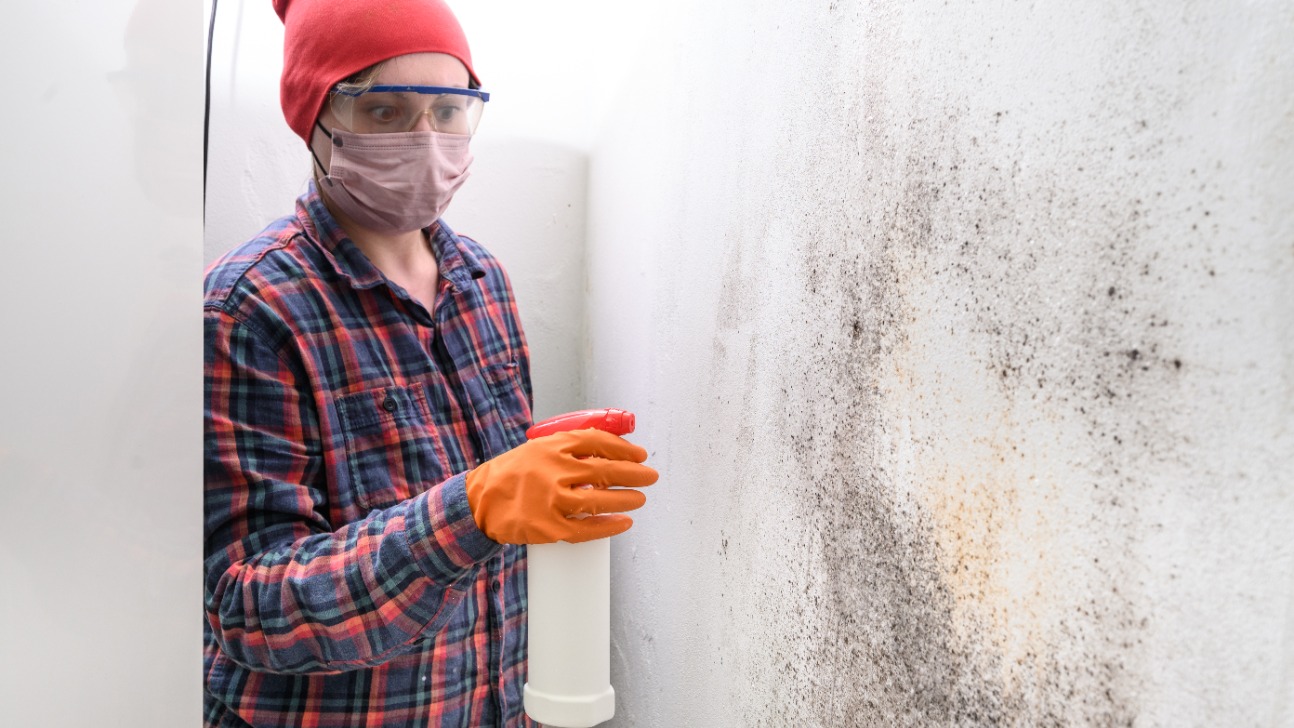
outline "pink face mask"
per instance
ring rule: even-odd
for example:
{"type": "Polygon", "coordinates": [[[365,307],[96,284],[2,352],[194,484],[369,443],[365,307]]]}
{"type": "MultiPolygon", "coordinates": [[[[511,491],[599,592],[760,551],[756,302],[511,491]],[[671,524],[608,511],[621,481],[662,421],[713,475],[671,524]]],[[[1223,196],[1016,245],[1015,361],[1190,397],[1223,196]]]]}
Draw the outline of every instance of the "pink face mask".
{"type": "Polygon", "coordinates": [[[427,131],[374,134],[360,134],[334,129],[330,135],[333,147],[330,168],[321,180],[329,199],[358,225],[377,232],[392,233],[409,232],[427,227],[442,215],[457,190],[467,179],[472,158],[469,149],[470,136],[427,131]]]}

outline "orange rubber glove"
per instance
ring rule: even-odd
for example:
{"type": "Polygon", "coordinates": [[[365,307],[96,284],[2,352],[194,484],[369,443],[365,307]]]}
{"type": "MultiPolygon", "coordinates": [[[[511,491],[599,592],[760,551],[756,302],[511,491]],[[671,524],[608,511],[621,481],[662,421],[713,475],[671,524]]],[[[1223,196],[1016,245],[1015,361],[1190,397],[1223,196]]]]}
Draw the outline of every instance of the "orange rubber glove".
{"type": "Polygon", "coordinates": [[[615,435],[592,429],[562,432],[531,440],[478,466],[466,475],[466,494],[477,526],[498,543],[539,544],[563,541],[574,543],[608,537],[624,532],[632,526],[633,520],[620,512],[637,509],[645,503],[645,494],[633,489],[654,484],[659,476],[653,468],[640,464],[647,458],[646,450],[615,435]],[[587,514],[587,518],[570,517],[587,514]]]}

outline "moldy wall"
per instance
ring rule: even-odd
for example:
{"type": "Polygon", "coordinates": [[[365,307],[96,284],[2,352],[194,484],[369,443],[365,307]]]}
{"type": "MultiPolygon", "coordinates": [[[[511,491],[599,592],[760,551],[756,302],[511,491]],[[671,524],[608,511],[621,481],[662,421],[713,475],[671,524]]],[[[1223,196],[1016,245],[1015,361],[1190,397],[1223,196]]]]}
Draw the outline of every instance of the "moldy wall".
{"type": "Polygon", "coordinates": [[[1277,2],[818,2],[727,2],[663,5],[655,47],[641,56],[590,157],[587,401],[633,409],[662,478],[630,533],[614,541],[613,667],[620,725],[1294,725],[1294,240],[1294,6],[1277,2]]]}

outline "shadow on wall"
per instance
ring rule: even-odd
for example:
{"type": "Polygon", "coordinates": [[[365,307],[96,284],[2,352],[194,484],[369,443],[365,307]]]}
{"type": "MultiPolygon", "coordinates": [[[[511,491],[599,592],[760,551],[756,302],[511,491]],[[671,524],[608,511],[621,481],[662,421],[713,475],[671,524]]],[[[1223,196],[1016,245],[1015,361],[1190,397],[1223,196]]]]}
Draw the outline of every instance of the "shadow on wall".
{"type": "Polygon", "coordinates": [[[185,71],[168,60],[187,55],[192,39],[169,31],[187,24],[191,11],[165,0],[139,0],[127,24],[125,43],[126,64],[122,69],[107,72],[109,83],[131,122],[134,178],[160,213],[174,215],[190,208],[197,190],[188,176],[179,174],[172,161],[193,155],[202,141],[190,122],[191,113],[181,104],[188,99],[177,99],[172,90],[191,86],[185,71]]]}

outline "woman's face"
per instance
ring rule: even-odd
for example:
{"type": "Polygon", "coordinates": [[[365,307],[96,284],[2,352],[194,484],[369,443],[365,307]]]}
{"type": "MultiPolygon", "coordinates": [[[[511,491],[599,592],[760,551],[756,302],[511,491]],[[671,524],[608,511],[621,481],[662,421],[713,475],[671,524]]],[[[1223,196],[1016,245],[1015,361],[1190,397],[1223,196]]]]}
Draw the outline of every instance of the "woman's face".
{"type": "MultiPolygon", "coordinates": [[[[468,88],[470,78],[467,68],[457,59],[450,55],[439,53],[416,53],[397,57],[385,62],[372,85],[414,85],[468,88]]],[[[327,136],[316,126],[312,134],[312,146],[326,169],[331,167],[331,156],[332,146],[327,136]]],[[[331,111],[330,104],[325,102],[319,118],[319,123],[330,131],[341,126],[331,111]]],[[[424,116],[412,130],[417,131],[431,131],[430,121],[424,116]]]]}

